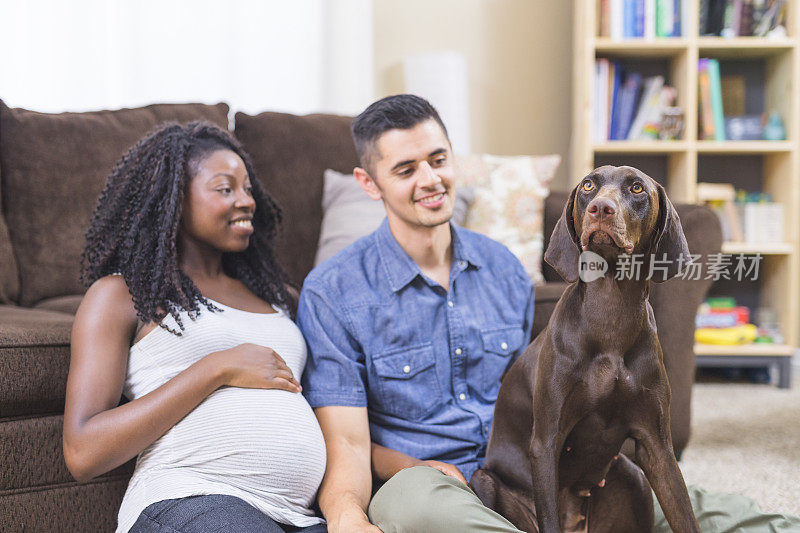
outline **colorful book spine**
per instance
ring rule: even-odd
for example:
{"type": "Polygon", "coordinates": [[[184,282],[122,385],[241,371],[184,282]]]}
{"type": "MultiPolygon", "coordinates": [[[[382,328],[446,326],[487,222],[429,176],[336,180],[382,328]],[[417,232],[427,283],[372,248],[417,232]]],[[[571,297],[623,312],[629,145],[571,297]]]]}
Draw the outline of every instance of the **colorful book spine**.
{"type": "Polygon", "coordinates": [[[673,14],[674,10],[673,5],[674,0],[656,0],[656,37],[670,37],[672,34],[674,24],[673,23],[673,14]]]}
{"type": "Polygon", "coordinates": [[[622,140],[626,139],[633,120],[637,102],[642,84],[642,78],[640,73],[636,72],[632,72],[626,76],[620,92],[619,114],[616,131],[613,137],[616,140],[622,140]]]}
{"type": "Polygon", "coordinates": [[[653,107],[658,105],[658,101],[661,95],[661,90],[664,84],[664,80],[663,76],[654,76],[645,80],[645,85],[639,106],[627,137],[628,140],[639,140],[642,136],[645,124],[649,117],[653,107]]]}
{"type": "Polygon", "coordinates": [[[721,36],[729,38],[735,36],[736,32],[734,25],[736,12],[735,11],[736,6],[735,5],[736,0],[727,0],[724,7],[722,28],[720,34],[721,36]]]}
{"type": "Polygon", "coordinates": [[[744,4],[744,0],[733,0],[732,5],[733,17],[732,25],[733,35],[741,35],[741,23],[743,11],[744,4]]]}
{"type": "Polygon", "coordinates": [[[708,26],[709,8],[710,0],[699,0],[699,14],[698,27],[699,35],[706,35],[708,32],[708,26]]]}
{"type": "Polygon", "coordinates": [[[635,19],[636,13],[635,6],[636,0],[624,0],[624,20],[623,35],[625,39],[635,38],[635,29],[636,23],[635,19]]]}
{"type": "Polygon", "coordinates": [[[708,68],[708,59],[700,58],[698,65],[698,85],[699,91],[698,98],[700,110],[700,114],[701,138],[707,140],[715,138],[714,121],[711,103],[711,95],[708,68]]]}
{"type": "Polygon", "coordinates": [[[682,0],[673,0],[673,26],[671,34],[672,37],[680,37],[682,34],[682,0]]]}
{"type": "Polygon", "coordinates": [[[709,7],[707,27],[707,35],[720,35],[723,28],[726,3],[726,0],[709,0],[710,4],[709,7]]]}
{"type": "Polygon", "coordinates": [[[634,20],[635,18],[635,23],[634,36],[638,38],[643,38],[645,29],[645,0],[636,0],[634,5],[635,13],[634,20]]]}
{"type": "Polygon", "coordinates": [[[656,37],[656,31],[655,27],[656,19],[656,0],[644,0],[644,39],[652,39],[656,37]]]}
{"type": "Polygon", "coordinates": [[[724,113],[722,100],[721,83],[719,64],[718,60],[709,58],[708,65],[709,82],[714,126],[714,139],[718,141],[725,141],[724,117],[724,113]]]}
{"type": "Polygon", "coordinates": [[[621,40],[624,36],[624,0],[610,0],[610,35],[613,40],[621,40]]]}
{"type": "Polygon", "coordinates": [[[741,19],[740,17],[739,34],[741,36],[752,36],[753,34],[755,17],[755,5],[754,0],[744,0],[742,8],[741,19]]]}
{"type": "Polygon", "coordinates": [[[609,140],[610,132],[610,125],[612,116],[614,92],[614,84],[617,67],[617,63],[609,61],[608,64],[607,83],[607,87],[605,103],[604,137],[604,140],[609,140]]]}
{"type": "Polygon", "coordinates": [[[598,36],[605,37],[610,37],[610,0],[598,0],[599,6],[598,5],[599,22],[598,36]]]}
{"type": "Polygon", "coordinates": [[[600,98],[600,64],[599,60],[595,60],[594,69],[593,97],[592,108],[592,137],[594,142],[600,142],[600,108],[599,104],[600,98]]]}
{"type": "Polygon", "coordinates": [[[606,58],[601,58],[596,60],[596,87],[594,108],[595,128],[595,133],[594,137],[596,142],[605,142],[608,138],[608,108],[610,63],[606,58]]]}
{"type": "Polygon", "coordinates": [[[620,108],[622,93],[621,87],[623,75],[621,63],[617,62],[612,63],[613,75],[613,80],[611,96],[612,107],[611,108],[609,131],[608,138],[610,140],[618,140],[616,135],[619,128],[620,108]]]}

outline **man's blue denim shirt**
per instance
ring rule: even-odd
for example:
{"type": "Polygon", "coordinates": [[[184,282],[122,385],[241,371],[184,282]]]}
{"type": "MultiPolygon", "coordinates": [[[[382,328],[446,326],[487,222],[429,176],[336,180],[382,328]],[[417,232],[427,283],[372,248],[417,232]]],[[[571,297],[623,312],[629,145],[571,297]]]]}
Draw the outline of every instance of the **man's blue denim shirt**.
{"type": "Polygon", "coordinates": [[[451,225],[453,257],[448,290],[426,276],[393,237],[386,219],[377,231],[363,238],[313,270],[304,282],[299,304],[298,323],[308,343],[309,355],[302,380],[305,396],[312,407],[335,406],[367,407],[372,441],[422,460],[439,460],[457,465],[468,480],[483,461],[501,376],[529,343],[534,311],[533,285],[519,261],[502,245],[486,237],[451,225]]]}

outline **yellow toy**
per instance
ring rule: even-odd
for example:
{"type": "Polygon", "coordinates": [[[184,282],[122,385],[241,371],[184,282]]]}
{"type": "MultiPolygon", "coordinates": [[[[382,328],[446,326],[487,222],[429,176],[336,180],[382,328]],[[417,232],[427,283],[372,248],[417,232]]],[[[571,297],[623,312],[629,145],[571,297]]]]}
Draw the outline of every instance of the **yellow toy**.
{"type": "Polygon", "coordinates": [[[727,328],[698,328],[695,332],[695,341],[699,343],[721,345],[736,345],[752,343],[758,335],[758,330],[756,326],[752,324],[745,324],[743,325],[727,328]]]}

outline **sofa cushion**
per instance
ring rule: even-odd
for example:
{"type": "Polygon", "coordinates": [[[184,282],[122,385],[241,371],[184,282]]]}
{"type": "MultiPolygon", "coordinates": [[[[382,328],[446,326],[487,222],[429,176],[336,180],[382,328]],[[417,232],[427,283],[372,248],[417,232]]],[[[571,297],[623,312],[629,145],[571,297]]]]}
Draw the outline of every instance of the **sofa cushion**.
{"type": "Polygon", "coordinates": [[[28,309],[16,306],[0,305],[0,360],[2,364],[0,375],[0,418],[24,415],[63,413],[66,382],[69,360],[69,342],[73,316],[52,311],[28,309]]]}
{"type": "Polygon", "coordinates": [[[128,483],[128,476],[119,476],[114,478],[103,478],[84,484],[73,483],[31,490],[0,491],[0,524],[11,527],[16,531],[47,532],[113,532],[116,526],[116,516],[128,483]]]}
{"type": "MultiPolygon", "coordinates": [[[[3,210],[2,181],[2,168],[0,165],[0,257],[4,258],[0,264],[0,304],[4,304],[13,303],[17,301],[19,288],[18,277],[18,270],[16,260],[14,256],[9,233],[3,210]]],[[[0,108],[4,107],[1,99],[0,101],[0,108]]]]}
{"type": "Polygon", "coordinates": [[[132,109],[78,113],[46,114],[23,109],[11,109],[0,102],[0,165],[3,183],[3,206],[18,266],[20,285],[18,302],[26,307],[46,298],[84,292],[79,280],[81,252],[85,243],[84,235],[98,197],[114,164],[136,141],[162,122],[172,120],[184,122],[203,118],[226,128],[228,107],[225,103],[212,106],[197,104],[161,104],[132,109]]]}
{"type": "Polygon", "coordinates": [[[347,174],[357,165],[357,158],[349,127],[352,119],[348,117],[319,114],[304,116],[270,112],[266,112],[255,116],[239,113],[235,114],[235,134],[251,157],[258,178],[283,209],[283,222],[277,245],[278,258],[292,280],[299,285],[313,266],[318,243],[322,219],[323,174],[328,168],[347,174]]]}
{"type": "Polygon", "coordinates": [[[71,295],[45,299],[39,302],[35,306],[36,309],[48,310],[75,315],[80,304],[83,298],[83,294],[71,295]]]}
{"type": "MultiPolygon", "coordinates": [[[[0,421],[0,456],[6,459],[0,469],[0,492],[28,488],[49,486],[75,482],[66,466],[63,453],[62,439],[63,415],[53,415],[40,417],[0,421]]],[[[135,461],[133,460],[100,476],[103,477],[115,477],[132,474],[135,461]]]]}

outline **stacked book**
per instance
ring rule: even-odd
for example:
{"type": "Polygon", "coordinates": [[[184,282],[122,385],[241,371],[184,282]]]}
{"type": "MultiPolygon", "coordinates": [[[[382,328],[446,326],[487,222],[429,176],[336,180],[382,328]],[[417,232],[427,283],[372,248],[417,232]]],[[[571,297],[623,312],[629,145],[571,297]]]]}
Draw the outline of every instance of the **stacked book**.
{"type": "Polygon", "coordinates": [[[700,35],[731,37],[748,36],[757,36],[762,37],[780,30],[777,28],[785,28],[787,0],[700,0],[699,27],[700,35]]]}
{"type": "Polygon", "coordinates": [[[686,6],[687,0],[596,0],[599,15],[597,32],[598,36],[611,38],[616,40],[634,38],[679,37],[683,34],[681,15],[686,6]]]}
{"type": "Polygon", "coordinates": [[[774,201],[768,193],[747,193],[742,190],[737,191],[732,184],[701,182],[697,184],[697,201],[706,205],[715,212],[720,221],[724,242],[743,242],[755,244],[764,244],[783,243],[785,238],[785,217],[783,204],[774,201]]]}
{"type": "Polygon", "coordinates": [[[598,58],[595,63],[593,140],[598,143],[610,140],[639,140],[656,139],[664,110],[672,105],[676,97],[675,89],[666,85],[664,77],[659,75],[645,78],[638,72],[626,72],[621,63],[604,58],[598,58]]]}
{"type": "Polygon", "coordinates": [[[709,298],[700,308],[695,321],[695,338],[696,342],[707,344],[730,345],[748,344],[756,341],[758,334],[758,328],[753,324],[749,323],[750,313],[748,308],[743,306],[737,306],[734,299],[730,297],[709,298]]]}

